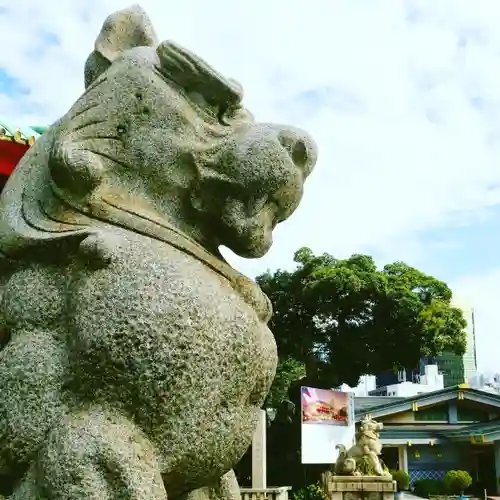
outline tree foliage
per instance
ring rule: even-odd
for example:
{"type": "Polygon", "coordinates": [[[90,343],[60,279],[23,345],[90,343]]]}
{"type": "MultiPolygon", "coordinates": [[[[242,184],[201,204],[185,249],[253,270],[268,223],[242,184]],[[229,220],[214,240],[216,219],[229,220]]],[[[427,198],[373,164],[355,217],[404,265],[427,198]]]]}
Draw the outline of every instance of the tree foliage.
{"type": "Polygon", "coordinates": [[[370,373],[374,374],[397,367],[416,366],[421,357],[441,354],[445,351],[463,355],[466,346],[465,321],[461,310],[451,305],[452,292],[445,283],[401,262],[397,262],[378,269],[370,256],[354,255],[344,261],[327,254],[315,255],[305,247],[295,253],[296,269],[292,272],[280,270],[260,276],[256,279],[273,304],[274,312],[270,326],[276,338],[281,364],[269,401],[275,402],[283,392],[283,387],[300,378],[300,367],[305,370],[308,383],[320,387],[333,387],[344,383],[355,385],[362,374],[370,373]]]}
{"type": "Polygon", "coordinates": [[[287,399],[290,386],[295,380],[303,379],[306,375],[305,367],[303,363],[292,358],[279,359],[275,378],[273,382],[272,390],[270,391],[265,403],[265,406],[271,408],[278,408],[281,402],[287,399]]]}
{"type": "Polygon", "coordinates": [[[451,470],[446,473],[443,479],[443,484],[446,492],[452,495],[459,495],[463,496],[465,490],[466,490],[471,486],[472,482],[472,478],[468,472],[463,470],[451,470]]]}

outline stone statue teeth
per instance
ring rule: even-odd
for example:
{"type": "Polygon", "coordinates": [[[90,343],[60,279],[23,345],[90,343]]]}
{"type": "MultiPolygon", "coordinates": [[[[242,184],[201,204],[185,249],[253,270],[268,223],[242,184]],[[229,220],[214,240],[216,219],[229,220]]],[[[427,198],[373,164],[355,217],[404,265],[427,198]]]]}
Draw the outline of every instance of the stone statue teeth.
{"type": "Polygon", "coordinates": [[[228,266],[217,249],[223,244],[239,255],[252,258],[264,255],[271,246],[273,227],[290,216],[301,200],[304,182],[316,163],[316,147],[306,132],[287,126],[256,122],[243,105],[242,86],[222,76],[201,59],[172,42],[158,42],[149,19],[140,7],[134,6],[107,17],[85,66],[85,91],[69,111],[48,130],[26,154],[3,190],[0,208],[0,492],[13,500],[83,500],[109,498],[140,500],[190,499],[238,500],[239,490],[232,468],[249,447],[260,409],[274,376],[277,359],[275,340],[266,325],[271,315],[270,302],[255,283],[228,266]]]}

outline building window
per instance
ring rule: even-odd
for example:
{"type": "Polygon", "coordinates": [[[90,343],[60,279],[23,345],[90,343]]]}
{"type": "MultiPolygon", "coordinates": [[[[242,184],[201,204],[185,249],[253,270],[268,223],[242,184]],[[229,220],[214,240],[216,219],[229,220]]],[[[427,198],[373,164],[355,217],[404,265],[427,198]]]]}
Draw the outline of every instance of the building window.
{"type": "Polygon", "coordinates": [[[448,421],[448,409],[446,405],[438,405],[436,406],[428,407],[414,412],[414,417],[416,421],[448,421]]]}
{"type": "Polygon", "coordinates": [[[489,416],[488,412],[483,410],[479,408],[475,408],[471,406],[459,405],[457,409],[457,418],[459,422],[467,421],[478,422],[484,422],[489,420],[489,416]]]}

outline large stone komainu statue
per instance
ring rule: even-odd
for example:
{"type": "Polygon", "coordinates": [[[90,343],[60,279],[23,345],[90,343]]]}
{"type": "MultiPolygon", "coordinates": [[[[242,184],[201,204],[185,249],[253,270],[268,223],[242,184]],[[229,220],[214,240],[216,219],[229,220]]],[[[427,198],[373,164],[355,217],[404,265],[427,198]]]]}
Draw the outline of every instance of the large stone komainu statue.
{"type": "Polygon", "coordinates": [[[270,303],[259,287],[229,266],[217,250],[221,244],[246,257],[261,257],[271,246],[273,228],[293,212],[301,199],[303,184],[316,162],[315,145],[305,132],[290,127],[258,122],[242,107],[242,88],[172,41],[158,43],[149,19],[138,6],[112,14],[105,22],[85,67],[85,91],[66,115],[53,125],[24,157],[3,191],[0,208],[0,489],[13,500],[94,500],[237,499],[240,492],[232,469],[250,445],[260,408],[274,376],[277,357],[275,342],[266,324],[271,314],[270,303]]]}

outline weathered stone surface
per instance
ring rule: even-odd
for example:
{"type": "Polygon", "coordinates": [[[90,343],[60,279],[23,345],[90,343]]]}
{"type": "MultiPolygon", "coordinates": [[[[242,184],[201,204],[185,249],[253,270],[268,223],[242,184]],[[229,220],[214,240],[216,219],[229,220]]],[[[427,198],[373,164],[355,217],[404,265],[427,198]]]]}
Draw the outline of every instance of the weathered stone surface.
{"type": "Polygon", "coordinates": [[[393,497],[395,491],[397,491],[396,482],[392,480],[391,475],[371,476],[344,476],[334,475],[330,470],[322,475],[322,483],[326,498],[330,500],[384,500],[389,496],[393,497]]]}
{"type": "Polygon", "coordinates": [[[316,162],[315,146],[304,132],[290,127],[256,122],[241,105],[242,91],[240,85],[219,75],[202,60],[172,42],[158,43],[146,14],[137,6],[109,16],[85,67],[86,90],[69,112],[48,130],[23,159],[6,186],[0,201],[0,284],[0,485],[14,500],[167,499],[235,499],[240,496],[232,468],[250,445],[259,410],[276,370],[276,345],[266,325],[271,313],[270,303],[257,285],[229,267],[217,249],[223,244],[244,257],[261,257],[271,246],[273,228],[293,212],[300,201],[304,181],[316,162]]]}

